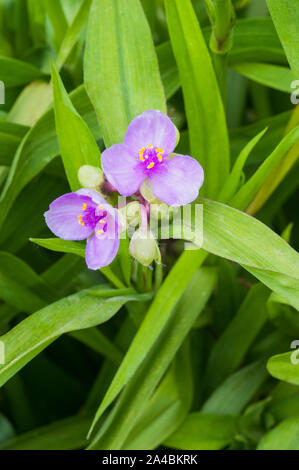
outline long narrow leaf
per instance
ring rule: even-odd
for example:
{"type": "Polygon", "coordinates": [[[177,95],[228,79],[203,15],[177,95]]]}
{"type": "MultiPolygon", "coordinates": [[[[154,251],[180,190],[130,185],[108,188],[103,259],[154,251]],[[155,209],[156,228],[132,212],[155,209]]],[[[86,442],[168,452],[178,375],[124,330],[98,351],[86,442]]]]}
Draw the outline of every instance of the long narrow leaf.
{"type": "Polygon", "coordinates": [[[155,109],[166,110],[164,93],[160,76],[157,59],[148,24],[139,0],[94,0],[90,13],[85,56],[85,81],[88,93],[97,113],[106,146],[122,142],[129,123],[137,115],[148,109],[155,109]]]}
{"type": "Polygon", "coordinates": [[[208,197],[216,197],[220,190],[223,182],[228,175],[230,163],[227,131],[224,110],[216,78],[209,53],[206,45],[197,19],[190,0],[165,0],[165,5],[170,36],[179,71],[188,122],[192,156],[202,164],[205,172],[205,181],[202,193],[208,197]]]}

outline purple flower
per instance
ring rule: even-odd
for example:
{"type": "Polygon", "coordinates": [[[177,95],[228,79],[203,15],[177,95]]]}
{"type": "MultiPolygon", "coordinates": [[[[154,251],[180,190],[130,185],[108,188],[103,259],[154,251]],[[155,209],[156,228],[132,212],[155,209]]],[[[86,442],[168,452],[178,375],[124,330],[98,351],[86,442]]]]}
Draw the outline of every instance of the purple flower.
{"type": "Polygon", "coordinates": [[[50,229],[56,236],[65,240],[70,240],[75,241],[87,239],[86,252],[86,262],[89,269],[95,270],[100,269],[110,264],[116,256],[119,246],[119,220],[116,210],[106,202],[104,198],[94,190],[86,189],[81,189],[73,193],[68,193],[54,200],[50,205],[50,209],[45,214],[46,223],[50,229]]]}
{"type": "Polygon", "coordinates": [[[190,156],[182,155],[171,156],[176,144],[176,131],[175,127],[169,118],[161,112],[156,110],[148,110],[134,119],[128,127],[123,144],[115,144],[103,152],[101,159],[103,170],[108,180],[118,191],[123,196],[129,196],[138,191],[143,182],[147,179],[152,185],[152,193],[159,200],[171,206],[178,206],[185,205],[196,199],[199,190],[203,183],[204,173],[200,164],[190,156]]]}

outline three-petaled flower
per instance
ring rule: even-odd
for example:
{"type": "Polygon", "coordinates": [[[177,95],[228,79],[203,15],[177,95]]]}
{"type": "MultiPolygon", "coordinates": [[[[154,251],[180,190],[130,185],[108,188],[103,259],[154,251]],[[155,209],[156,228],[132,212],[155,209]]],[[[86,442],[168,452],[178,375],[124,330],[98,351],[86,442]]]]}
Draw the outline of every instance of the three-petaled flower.
{"type": "Polygon", "coordinates": [[[203,183],[204,173],[200,164],[190,156],[182,155],[171,155],[176,146],[176,129],[169,117],[157,110],[149,110],[134,118],[128,128],[124,138],[124,143],[113,145],[104,151],[101,158],[102,167],[107,179],[118,191],[123,196],[130,196],[138,191],[144,181],[148,181],[152,186],[152,192],[155,197],[168,205],[176,207],[188,204],[197,198],[199,190],[203,183]]]}
{"type": "Polygon", "coordinates": [[[94,270],[100,269],[110,264],[116,256],[119,246],[119,219],[117,211],[105,201],[105,200],[98,192],[88,189],[81,189],[73,193],[66,194],[58,198],[51,203],[49,211],[45,213],[45,217],[47,225],[56,236],[65,240],[77,241],[87,239],[86,252],[85,256],[88,268],[94,270]]]}

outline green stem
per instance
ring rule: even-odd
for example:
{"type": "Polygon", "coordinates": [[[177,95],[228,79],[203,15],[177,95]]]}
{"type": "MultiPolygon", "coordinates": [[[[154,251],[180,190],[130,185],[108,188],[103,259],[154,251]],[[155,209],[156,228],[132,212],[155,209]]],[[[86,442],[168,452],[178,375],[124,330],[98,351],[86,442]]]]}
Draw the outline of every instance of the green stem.
{"type": "Polygon", "coordinates": [[[220,92],[223,100],[224,107],[226,106],[227,90],[227,79],[228,65],[228,61],[227,54],[217,54],[213,53],[213,61],[216,75],[220,92]]]}
{"type": "Polygon", "coordinates": [[[226,101],[228,61],[228,53],[232,46],[232,37],[231,32],[235,19],[235,15],[231,0],[205,0],[205,3],[209,18],[213,29],[210,40],[210,48],[213,54],[213,58],[214,66],[220,90],[224,105],[225,105],[226,101]]]}
{"type": "Polygon", "coordinates": [[[155,290],[158,291],[163,281],[163,265],[161,264],[157,264],[156,262],[155,267],[155,290]]]}
{"type": "Polygon", "coordinates": [[[117,288],[124,288],[126,287],[118,278],[113,272],[109,266],[105,267],[100,270],[103,275],[117,288]]]}

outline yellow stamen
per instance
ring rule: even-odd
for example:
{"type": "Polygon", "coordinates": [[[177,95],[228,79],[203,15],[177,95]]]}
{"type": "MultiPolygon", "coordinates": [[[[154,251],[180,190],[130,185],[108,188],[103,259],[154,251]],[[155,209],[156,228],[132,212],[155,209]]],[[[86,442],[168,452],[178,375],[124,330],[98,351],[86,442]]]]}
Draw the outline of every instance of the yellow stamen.
{"type": "Polygon", "coordinates": [[[100,220],[100,222],[101,224],[105,224],[106,223],[105,220],[100,220]]]}
{"type": "Polygon", "coordinates": [[[82,222],[82,215],[78,215],[78,221],[81,226],[84,226],[85,224],[86,223],[82,222]]]}
{"type": "Polygon", "coordinates": [[[151,162],[147,167],[147,169],[150,169],[154,167],[154,162],[151,162]]]}
{"type": "Polygon", "coordinates": [[[162,154],[164,153],[164,150],[160,148],[157,148],[156,151],[162,154]]]}
{"type": "Polygon", "coordinates": [[[85,202],[83,205],[83,210],[85,211],[87,209],[87,205],[85,202]]]}
{"type": "Polygon", "coordinates": [[[98,205],[97,208],[101,210],[104,210],[104,207],[100,205],[98,205]]]}
{"type": "Polygon", "coordinates": [[[162,156],[159,152],[157,155],[159,162],[163,161],[162,160],[162,156]]]}
{"type": "Polygon", "coordinates": [[[149,149],[152,149],[153,147],[152,143],[151,145],[150,143],[148,146],[149,149]]]}
{"type": "Polygon", "coordinates": [[[104,232],[104,230],[102,229],[96,232],[99,234],[103,234],[104,232]]]}
{"type": "Polygon", "coordinates": [[[144,153],[145,149],[144,147],[142,148],[141,148],[139,152],[139,156],[140,160],[144,162],[145,161],[144,157],[144,153]]]}

